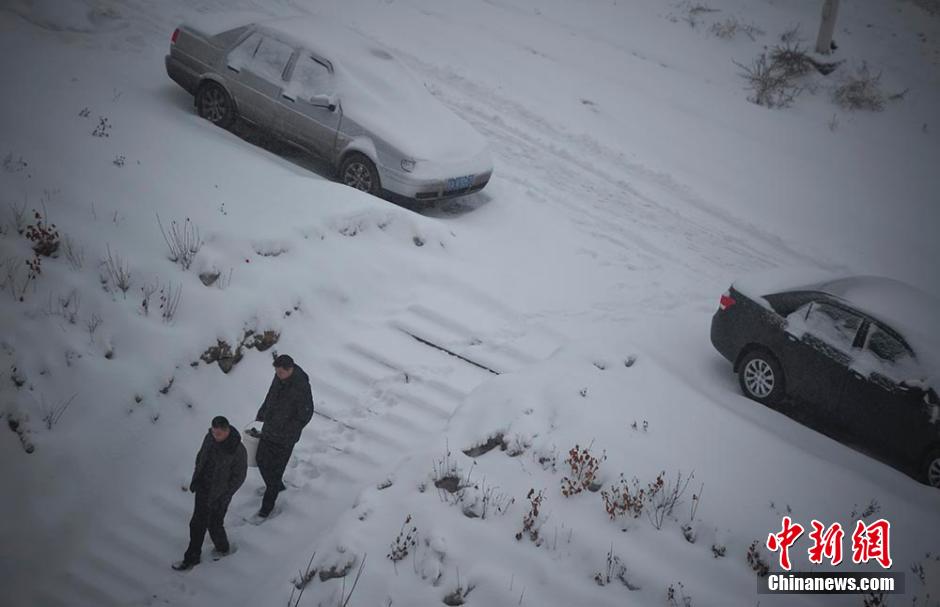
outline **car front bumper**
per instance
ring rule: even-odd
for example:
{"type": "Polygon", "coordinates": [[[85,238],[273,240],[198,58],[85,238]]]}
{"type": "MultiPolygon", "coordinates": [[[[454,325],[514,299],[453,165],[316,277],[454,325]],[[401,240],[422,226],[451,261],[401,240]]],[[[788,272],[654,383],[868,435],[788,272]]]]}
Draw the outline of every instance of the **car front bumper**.
{"type": "Polygon", "coordinates": [[[463,160],[443,161],[419,161],[416,169],[412,172],[407,172],[398,167],[378,166],[381,182],[384,189],[398,196],[420,201],[432,201],[468,195],[480,191],[489,183],[493,170],[493,164],[488,151],[484,149],[463,160]],[[455,181],[459,181],[472,176],[467,183],[460,183],[457,187],[453,187],[455,181]]]}
{"type": "Polygon", "coordinates": [[[446,179],[413,178],[400,172],[386,171],[383,175],[380,169],[380,176],[383,188],[397,195],[407,198],[423,201],[439,200],[467,195],[482,190],[487,184],[491,176],[491,171],[475,175],[469,186],[457,189],[448,189],[446,179]]]}

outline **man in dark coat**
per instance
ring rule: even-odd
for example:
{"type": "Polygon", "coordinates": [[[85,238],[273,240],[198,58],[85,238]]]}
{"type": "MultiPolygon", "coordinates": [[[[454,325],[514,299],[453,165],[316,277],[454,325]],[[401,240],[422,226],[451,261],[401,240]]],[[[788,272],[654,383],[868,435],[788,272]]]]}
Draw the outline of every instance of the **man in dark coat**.
{"type": "Polygon", "coordinates": [[[221,556],[229,553],[230,545],[223,524],[231,499],[244,482],[247,472],[247,451],[237,430],[230,427],[228,420],[221,415],[213,419],[210,428],[196,457],[195,467],[189,488],[195,495],[194,512],[190,522],[190,541],[183,560],[172,565],[175,570],[188,570],[200,562],[203,542],[207,529],[215,546],[215,552],[221,556]]]}
{"type": "Polygon", "coordinates": [[[308,375],[287,355],[278,355],[274,361],[275,374],[265,399],[258,412],[255,420],[263,422],[256,460],[266,488],[258,516],[265,518],[271,513],[279,492],[285,489],[282,477],[291,455],[294,445],[299,439],[303,429],[311,419],[314,411],[313,399],[308,375]]]}

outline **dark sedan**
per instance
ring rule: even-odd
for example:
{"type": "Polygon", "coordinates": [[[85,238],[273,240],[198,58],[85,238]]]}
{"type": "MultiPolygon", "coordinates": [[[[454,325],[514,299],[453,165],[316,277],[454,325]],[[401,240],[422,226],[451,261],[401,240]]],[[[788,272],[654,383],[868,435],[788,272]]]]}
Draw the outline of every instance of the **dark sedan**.
{"type": "Polygon", "coordinates": [[[936,390],[937,315],[940,303],[925,293],[892,279],[873,277],[850,277],[811,282],[760,278],[735,282],[721,298],[711,326],[711,340],[716,349],[733,364],[743,393],[753,400],[773,406],[785,399],[807,404],[800,412],[803,421],[824,433],[842,438],[906,470],[913,471],[921,481],[940,488],[940,405],[936,390]]]}

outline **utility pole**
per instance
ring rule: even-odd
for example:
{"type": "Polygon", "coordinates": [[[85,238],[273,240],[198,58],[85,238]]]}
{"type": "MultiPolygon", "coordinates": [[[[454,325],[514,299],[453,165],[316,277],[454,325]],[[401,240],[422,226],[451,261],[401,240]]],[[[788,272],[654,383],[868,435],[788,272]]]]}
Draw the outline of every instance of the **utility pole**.
{"type": "Polygon", "coordinates": [[[815,49],[817,53],[824,54],[829,54],[831,51],[831,46],[838,10],[839,0],[824,0],[821,22],[819,30],[815,49]]]}

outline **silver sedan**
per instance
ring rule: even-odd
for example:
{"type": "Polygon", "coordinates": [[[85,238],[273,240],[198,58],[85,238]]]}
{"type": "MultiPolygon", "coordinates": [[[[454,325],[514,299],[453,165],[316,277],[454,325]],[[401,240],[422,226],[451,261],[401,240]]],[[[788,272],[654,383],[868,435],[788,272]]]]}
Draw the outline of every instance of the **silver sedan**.
{"type": "Polygon", "coordinates": [[[226,128],[238,118],[322,158],[335,167],[339,179],[347,185],[375,195],[387,193],[418,200],[433,200],[469,194],[481,190],[489,181],[493,166],[486,142],[475,129],[436,100],[390,52],[374,42],[336,24],[308,18],[261,21],[232,28],[182,25],[174,31],[165,61],[168,76],[193,95],[198,115],[226,128]]]}

